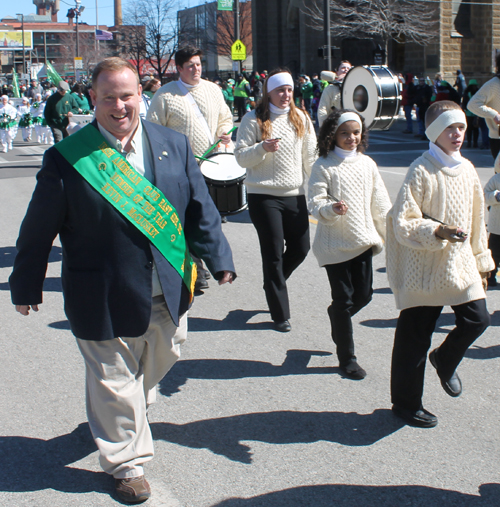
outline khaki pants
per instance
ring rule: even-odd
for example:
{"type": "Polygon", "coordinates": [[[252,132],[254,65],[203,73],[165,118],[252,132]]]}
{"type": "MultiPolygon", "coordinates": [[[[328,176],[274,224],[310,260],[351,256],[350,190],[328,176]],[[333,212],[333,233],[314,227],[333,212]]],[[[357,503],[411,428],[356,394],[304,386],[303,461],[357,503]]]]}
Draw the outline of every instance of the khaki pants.
{"type": "Polygon", "coordinates": [[[76,339],[86,365],[86,396],[88,421],[100,454],[100,463],[103,470],[118,479],[143,475],[143,464],[151,460],[154,454],[152,435],[147,418],[147,407],[156,400],[156,385],[172,367],[180,356],[180,345],[185,341],[187,333],[187,313],[182,315],[178,329],[172,321],[163,297],[155,297],[153,301],[152,313],[149,328],[143,336],[131,338],[124,337],[105,341],[97,341],[76,339]]]}

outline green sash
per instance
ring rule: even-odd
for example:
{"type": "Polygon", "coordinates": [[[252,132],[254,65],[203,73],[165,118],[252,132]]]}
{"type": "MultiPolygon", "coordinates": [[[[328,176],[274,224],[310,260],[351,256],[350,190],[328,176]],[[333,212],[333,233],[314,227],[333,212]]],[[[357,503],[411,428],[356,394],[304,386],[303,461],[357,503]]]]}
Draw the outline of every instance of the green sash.
{"type": "Polygon", "coordinates": [[[189,291],[192,299],[197,274],[196,267],[190,256],[180,220],[175,209],[166,198],[163,193],[135,170],[121,153],[110,146],[100,132],[89,123],[83,128],[54,146],[61,154],[82,176],[101,195],[119,212],[142,232],[178,272],[189,291]]]}

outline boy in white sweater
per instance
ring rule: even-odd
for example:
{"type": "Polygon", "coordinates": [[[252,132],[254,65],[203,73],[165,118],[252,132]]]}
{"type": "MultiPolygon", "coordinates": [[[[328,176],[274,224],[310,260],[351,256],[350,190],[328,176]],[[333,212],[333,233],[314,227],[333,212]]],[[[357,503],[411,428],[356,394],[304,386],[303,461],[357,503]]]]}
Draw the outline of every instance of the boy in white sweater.
{"type": "Polygon", "coordinates": [[[496,275],[500,261],[500,155],[498,155],[495,161],[494,167],[495,171],[495,175],[489,180],[484,189],[485,202],[489,210],[488,228],[489,236],[488,245],[495,263],[495,267],[488,281],[488,287],[497,286],[496,275]]]}
{"type": "Polygon", "coordinates": [[[490,322],[485,300],[486,280],[494,265],[487,243],[487,237],[484,219],[484,200],[481,185],[474,166],[459,154],[466,128],[466,118],[460,107],[451,101],[440,101],[431,105],[426,114],[426,135],[431,140],[429,149],[411,165],[396,201],[387,218],[387,272],[400,314],[396,330],[392,360],[391,393],[394,413],[411,425],[422,427],[435,427],[438,418],[423,408],[422,399],[426,358],[436,323],[445,304],[451,306],[456,316],[456,326],[441,345],[430,353],[429,360],[436,370],[443,388],[448,395],[456,397],[461,394],[462,386],[456,370],[469,346],[484,332],[490,322]]]}

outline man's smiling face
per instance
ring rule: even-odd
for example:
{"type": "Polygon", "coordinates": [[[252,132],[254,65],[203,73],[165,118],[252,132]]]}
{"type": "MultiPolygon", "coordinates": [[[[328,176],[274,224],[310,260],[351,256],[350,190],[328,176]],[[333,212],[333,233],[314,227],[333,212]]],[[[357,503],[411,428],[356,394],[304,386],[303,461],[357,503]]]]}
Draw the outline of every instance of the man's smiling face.
{"type": "Polygon", "coordinates": [[[90,93],[95,109],[95,116],[100,125],[121,141],[126,140],[135,132],[139,121],[140,102],[142,90],[135,74],[129,68],[125,68],[119,72],[111,71],[104,71],[99,74],[96,83],[94,83],[90,93]]]}

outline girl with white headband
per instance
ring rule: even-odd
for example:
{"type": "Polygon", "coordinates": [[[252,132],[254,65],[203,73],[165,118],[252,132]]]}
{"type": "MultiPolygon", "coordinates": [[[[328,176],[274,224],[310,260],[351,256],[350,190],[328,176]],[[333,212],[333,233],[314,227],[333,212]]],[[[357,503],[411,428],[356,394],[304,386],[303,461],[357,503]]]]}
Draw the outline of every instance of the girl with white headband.
{"type": "Polygon", "coordinates": [[[277,331],[286,332],[291,330],[289,304],[286,281],[305,258],[310,247],[308,214],[304,187],[315,158],[316,136],[310,119],[306,113],[296,108],[293,101],[294,80],[286,69],[277,69],[269,74],[263,88],[263,96],[254,110],[245,115],[238,130],[235,154],[238,163],[247,169],[246,185],[250,217],[258,233],[263,266],[264,288],[272,320],[277,331]]]}
{"type": "Polygon", "coordinates": [[[362,380],[367,372],[358,364],[354,349],[352,316],[369,303],[372,297],[372,257],[382,250],[385,238],[385,219],[391,205],[387,191],[374,161],[362,153],[367,146],[367,135],[362,118],[354,111],[339,109],[330,114],[323,123],[318,136],[318,151],[320,156],[313,167],[309,183],[309,209],[318,222],[313,250],[320,266],[325,267],[331,287],[332,302],[328,309],[332,338],[335,344],[340,368],[345,377],[356,380],[362,380]]]}
{"type": "Polygon", "coordinates": [[[426,359],[436,324],[444,305],[450,305],[455,314],[455,327],[440,346],[430,353],[429,360],[436,371],[443,389],[449,396],[456,397],[462,393],[462,384],[456,370],[470,345],[484,332],[490,322],[485,300],[486,278],[495,265],[488,248],[484,217],[484,199],[480,181],[473,165],[459,154],[466,128],[466,117],[459,105],[450,101],[438,101],[430,106],[425,116],[426,134],[430,141],[430,148],[411,165],[396,201],[387,218],[387,270],[390,286],[395,296],[397,308],[401,310],[396,328],[392,360],[391,393],[394,413],[411,425],[422,427],[436,427],[437,417],[423,408],[422,399],[426,359]]]}

